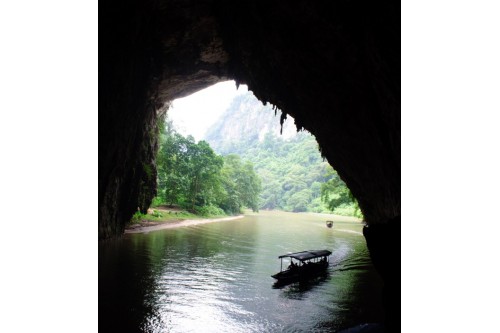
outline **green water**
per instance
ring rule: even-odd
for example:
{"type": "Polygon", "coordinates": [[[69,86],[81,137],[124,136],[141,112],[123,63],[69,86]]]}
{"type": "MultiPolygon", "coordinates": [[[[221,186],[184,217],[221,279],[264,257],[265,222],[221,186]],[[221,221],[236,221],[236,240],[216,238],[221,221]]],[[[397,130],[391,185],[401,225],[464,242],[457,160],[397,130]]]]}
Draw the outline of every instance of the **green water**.
{"type": "Polygon", "coordinates": [[[332,217],[316,214],[300,214],[277,212],[259,212],[238,220],[205,224],[140,234],[126,235],[119,240],[104,242],[99,245],[99,332],[322,332],[333,332],[359,324],[383,321],[381,283],[371,264],[362,231],[362,225],[358,222],[336,221],[332,229],[325,227],[325,221],[332,217]],[[280,254],[315,249],[327,249],[333,252],[327,275],[305,284],[296,283],[280,288],[273,287],[274,281],[270,276],[280,270],[280,262],[277,258],[280,254]]]}

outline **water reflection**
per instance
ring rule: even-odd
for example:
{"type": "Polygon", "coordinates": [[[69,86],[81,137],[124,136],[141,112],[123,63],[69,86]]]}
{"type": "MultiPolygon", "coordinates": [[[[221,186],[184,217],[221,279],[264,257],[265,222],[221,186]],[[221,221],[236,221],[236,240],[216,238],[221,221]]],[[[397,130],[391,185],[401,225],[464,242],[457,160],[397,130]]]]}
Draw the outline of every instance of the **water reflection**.
{"type": "Polygon", "coordinates": [[[313,278],[307,280],[294,282],[290,283],[284,282],[275,282],[272,286],[273,289],[283,289],[283,296],[293,299],[301,299],[305,293],[327,282],[331,277],[330,273],[327,271],[313,278]]]}
{"type": "Polygon", "coordinates": [[[99,327],[101,331],[146,332],[332,332],[362,323],[382,321],[380,285],[371,266],[363,237],[355,232],[362,229],[360,224],[346,223],[341,227],[351,233],[324,227],[324,218],[299,214],[264,212],[239,220],[208,224],[141,234],[128,235],[117,241],[101,243],[99,249],[99,327]],[[273,285],[274,280],[270,276],[279,270],[278,254],[322,247],[332,250],[329,269],[326,274],[310,281],[283,286],[273,285]]]}

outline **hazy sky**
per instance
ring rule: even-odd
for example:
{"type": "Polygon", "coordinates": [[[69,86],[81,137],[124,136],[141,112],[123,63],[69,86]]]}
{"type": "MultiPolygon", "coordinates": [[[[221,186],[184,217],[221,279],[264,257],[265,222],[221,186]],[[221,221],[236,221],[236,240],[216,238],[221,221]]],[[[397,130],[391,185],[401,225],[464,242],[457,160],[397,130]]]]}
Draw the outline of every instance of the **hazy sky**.
{"type": "Polygon", "coordinates": [[[192,134],[196,141],[201,140],[206,131],[229,106],[233,98],[239,94],[246,93],[248,90],[246,85],[241,85],[237,91],[235,81],[222,82],[200,91],[186,97],[174,100],[171,107],[168,111],[168,116],[173,122],[176,127],[181,134],[185,135],[192,134]]]}

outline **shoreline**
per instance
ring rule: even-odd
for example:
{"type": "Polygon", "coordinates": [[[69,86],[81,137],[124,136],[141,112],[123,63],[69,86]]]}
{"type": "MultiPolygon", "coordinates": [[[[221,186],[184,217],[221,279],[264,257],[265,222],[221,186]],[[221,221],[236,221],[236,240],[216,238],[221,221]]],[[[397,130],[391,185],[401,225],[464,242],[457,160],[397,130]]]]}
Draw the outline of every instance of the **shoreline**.
{"type": "Polygon", "coordinates": [[[124,232],[126,234],[147,233],[151,231],[155,231],[159,230],[176,228],[181,227],[210,223],[215,222],[221,222],[234,220],[243,218],[245,215],[240,215],[236,216],[233,216],[221,218],[205,219],[201,219],[181,220],[173,222],[164,222],[149,226],[141,226],[133,228],[126,228],[124,232]]]}

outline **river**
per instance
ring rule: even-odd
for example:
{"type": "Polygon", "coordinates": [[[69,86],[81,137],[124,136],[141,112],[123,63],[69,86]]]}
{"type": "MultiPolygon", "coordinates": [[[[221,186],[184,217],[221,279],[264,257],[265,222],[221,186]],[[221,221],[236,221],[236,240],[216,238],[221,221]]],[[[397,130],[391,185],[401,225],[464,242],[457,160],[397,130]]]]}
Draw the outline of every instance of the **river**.
{"type": "Polygon", "coordinates": [[[116,240],[99,243],[99,332],[106,332],[276,332],[333,332],[364,323],[383,322],[381,282],[370,261],[362,231],[362,224],[346,218],[336,219],[332,229],[325,227],[325,221],[332,218],[324,214],[292,213],[263,211],[248,214],[242,219],[156,231],[145,234],[128,234],[116,240]],[[307,284],[293,284],[276,289],[272,275],[280,270],[279,254],[315,249],[327,249],[333,252],[327,274],[307,284]]]}

